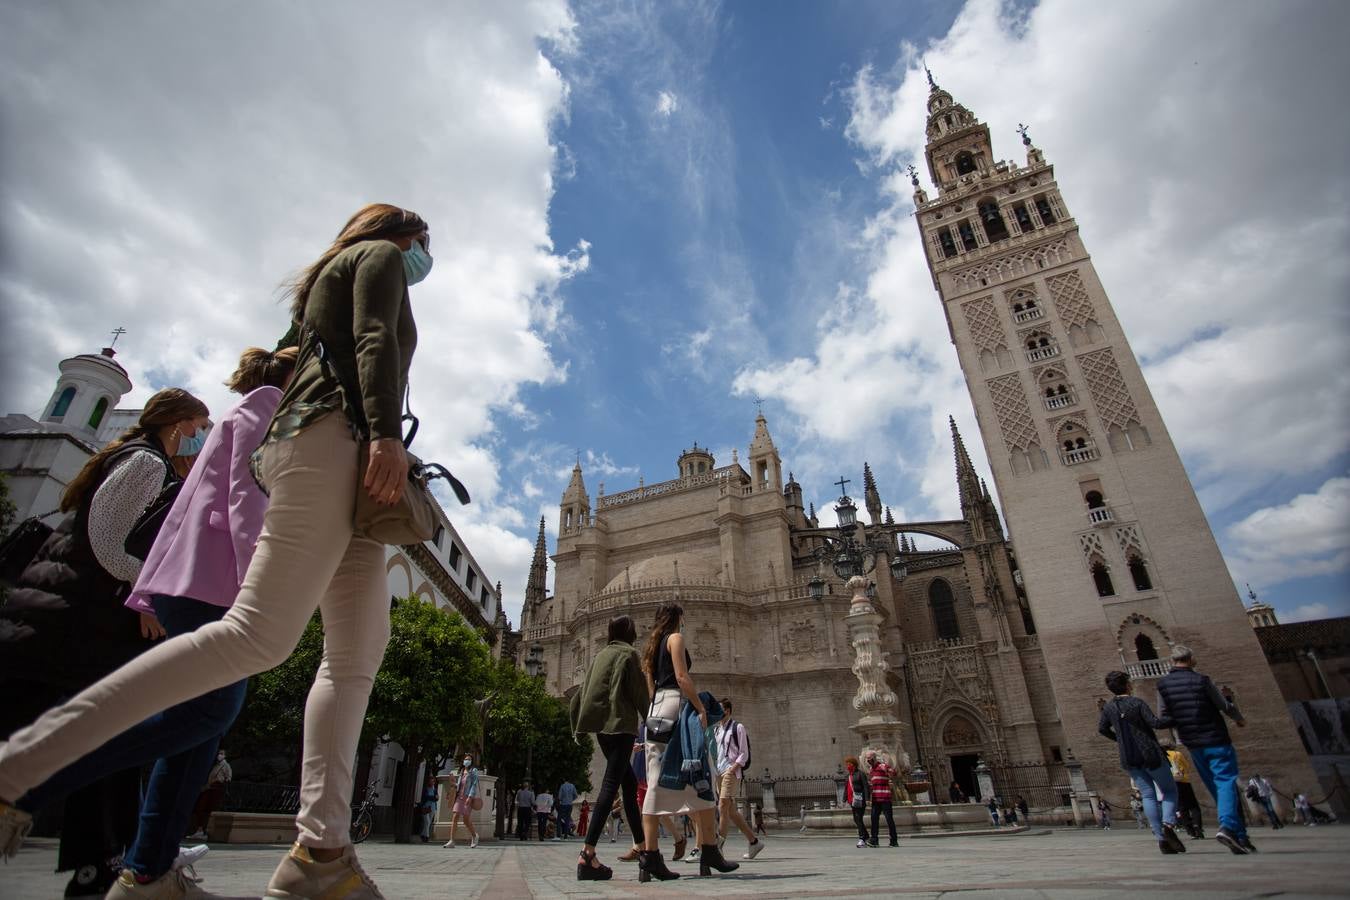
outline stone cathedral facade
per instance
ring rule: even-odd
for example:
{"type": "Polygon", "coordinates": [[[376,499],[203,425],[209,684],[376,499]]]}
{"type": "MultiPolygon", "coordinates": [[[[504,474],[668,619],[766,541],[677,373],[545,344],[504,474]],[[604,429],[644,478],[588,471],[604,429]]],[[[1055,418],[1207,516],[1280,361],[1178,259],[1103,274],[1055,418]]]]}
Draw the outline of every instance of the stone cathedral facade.
{"type": "MultiPolygon", "coordinates": [[[[843,584],[826,565],[827,594],[821,602],[810,599],[807,584],[818,571],[815,510],[803,506],[801,485],[783,467],[763,416],[758,417],[747,457],[720,468],[708,450],[695,446],[679,455],[673,479],[606,494],[602,484],[592,500],[579,464],[562,498],[553,593],[546,591],[548,560],[542,520],[522,616],[523,649],[540,645],[549,689],[563,695],[578,686],[595,654],[604,646],[607,621],[625,612],[646,629],[660,603],[676,600],[684,606],[695,679],[700,688],[737,699],[737,715],[751,729],[755,774],[767,767],[777,776],[831,774],[845,755],[858,753],[852,700],[858,686],[844,620],[850,601],[843,584]]],[[[963,518],[947,521],[894,523],[869,468],[863,470],[864,507],[872,526],[882,526],[908,566],[908,577],[896,582],[882,560],[872,574],[899,717],[907,725],[904,750],[943,786],[955,778],[973,791],[975,762],[1041,762],[1059,757],[1064,741],[1045,664],[1000,517],[953,424],[955,481],[963,518]],[[919,534],[938,539],[936,548],[915,549],[919,534]]]]}
{"type": "Polygon", "coordinates": [[[1316,782],[1200,504],[1055,179],[1054,169],[1021,129],[1027,164],[995,161],[988,127],[929,79],[926,162],[938,196],[930,199],[911,167],[918,228],[971,396],[1035,620],[1068,745],[1082,762],[1090,784],[1118,777],[1117,750],[1095,733],[1104,671],[1125,667],[1134,677],[1137,693],[1155,703],[1153,682],[1167,671],[1170,646],[1185,643],[1195,651],[1199,669],[1233,688],[1249,725],[1232,731],[1244,772],[1261,771],[1288,792],[1316,782]]]}

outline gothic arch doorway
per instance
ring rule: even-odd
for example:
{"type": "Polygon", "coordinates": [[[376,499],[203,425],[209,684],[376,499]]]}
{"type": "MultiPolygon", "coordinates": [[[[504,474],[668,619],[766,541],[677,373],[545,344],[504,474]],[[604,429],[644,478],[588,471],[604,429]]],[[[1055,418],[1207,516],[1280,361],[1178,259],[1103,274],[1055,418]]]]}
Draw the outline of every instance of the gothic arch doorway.
{"type": "Polygon", "coordinates": [[[946,795],[952,781],[956,782],[967,797],[979,798],[980,794],[976,769],[986,743],[983,731],[969,713],[958,709],[941,724],[940,737],[942,751],[948,764],[950,775],[949,783],[936,792],[941,797],[946,795]]]}

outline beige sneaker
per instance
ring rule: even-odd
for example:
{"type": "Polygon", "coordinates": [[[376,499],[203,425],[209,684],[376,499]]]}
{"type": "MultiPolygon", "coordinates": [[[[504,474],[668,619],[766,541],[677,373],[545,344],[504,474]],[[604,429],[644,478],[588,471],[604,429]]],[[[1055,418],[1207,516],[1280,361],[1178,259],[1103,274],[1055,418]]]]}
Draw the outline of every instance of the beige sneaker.
{"type": "Polygon", "coordinates": [[[7,861],[17,853],[32,826],[32,815],[7,804],[0,803],[0,859],[7,861]]]}
{"type": "Polygon", "coordinates": [[[143,884],[137,882],[132,871],[124,869],[105,896],[105,900],[133,900],[138,897],[144,900],[203,900],[217,896],[203,891],[182,868],[173,870],[152,882],[143,884]]]}
{"type": "Polygon", "coordinates": [[[270,880],[265,897],[277,900],[387,900],[361,867],[351,846],[344,847],[340,857],[330,862],[318,862],[313,859],[308,848],[296,843],[279,865],[270,880]]]}

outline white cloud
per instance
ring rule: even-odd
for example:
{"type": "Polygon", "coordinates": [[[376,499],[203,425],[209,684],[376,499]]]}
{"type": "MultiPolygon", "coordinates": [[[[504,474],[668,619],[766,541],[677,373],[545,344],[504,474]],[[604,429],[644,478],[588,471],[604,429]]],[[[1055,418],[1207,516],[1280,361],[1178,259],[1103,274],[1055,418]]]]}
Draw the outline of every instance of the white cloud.
{"type": "Polygon", "coordinates": [[[1235,550],[1228,564],[1236,580],[1258,585],[1276,583],[1290,578],[1342,573],[1350,569],[1350,477],[1338,477],[1326,481],[1316,493],[1300,494],[1286,503],[1257,510],[1228,529],[1228,536],[1235,550]]]}
{"type": "Polygon", "coordinates": [[[299,5],[272,9],[265,27],[228,9],[153,4],[73,10],[56,4],[5,8],[0,25],[0,81],[7,123],[0,146],[5,168],[0,203],[0,241],[6,249],[0,284],[6,326],[0,364],[6,410],[34,412],[47,400],[61,357],[97,349],[115,325],[129,329],[117,349],[136,386],[122,405],[138,405],[155,388],[172,382],[194,390],[217,412],[232,403],[221,385],[245,346],[271,346],[287,327],[286,310],[276,300],[278,283],[315,257],[356,207],[376,199],[414,208],[431,223],[435,269],[411,294],[420,340],[411,375],[413,408],[423,419],[415,451],[450,467],[470,487],[474,504],[446,507],[490,577],[503,580],[508,598],[520,596],[529,563],[511,529],[528,526],[534,503],[502,490],[495,420],[504,415],[532,423],[518,396],[522,386],[560,383],[568,374],[548,342],[565,320],[558,286],[589,267],[588,243],[560,251],[551,243],[549,213],[557,170],[572,165],[551,137],[568,112],[569,86],[540,47],[562,60],[577,50],[572,16],[564,0],[540,0],[526,4],[462,3],[399,17],[357,2],[328,4],[322,23],[299,5]]]}
{"type": "Polygon", "coordinates": [[[1278,617],[1283,622],[1291,622],[1317,620],[1333,617],[1338,614],[1328,603],[1314,603],[1304,604],[1294,608],[1287,613],[1278,617]]]}
{"type": "MultiPolygon", "coordinates": [[[[1056,170],[1063,194],[1211,516],[1284,475],[1323,472],[1350,449],[1350,265],[1350,175],[1330,161],[1350,157],[1350,118],[1328,115],[1314,86],[1350,82],[1350,66],[1337,45],[1350,17],[1346,7],[1310,2],[1288,6],[1147,2],[1115,6],[1046,0],[1030,10],[990,0],[970,0],[946,35],[923,47],[904,46],[894,71],[862,67],[852,84],[846,134],[862,154],[859,169],[874,180],[883,205],[850,238],[859,255],[860,293],[815,322],[820,336],[811,352],[746,367],[733,382],[736,390],[778,399],[788,410],[803,444],[789,451],[800,473],[802,457],[857,459],[909,438],[920,450],[908,464],[923,497],[905,500],[941,512],[953,509],[947,412],[954,411],[978,467],[985,469],[966,389],[920,246],[905,166],[914,161],[922,171],[928,85],[917,60],[923,55],[939,83],[991,127],[995,157],[1021,157],[1015,125],[1023,121],[1056,170]],[[877,434],[891,421],[901,422],[900,433],[877,434]]],[[[1318,565],[1336,566],[1334,552],[1318,565]]]]}
{"type": "Polygon", "coordinates": [[[654,112],[659,116],[669,119],[679,108],[679,101],[676,95],[672,92],[663,90],[659,93],[654,112]]]}

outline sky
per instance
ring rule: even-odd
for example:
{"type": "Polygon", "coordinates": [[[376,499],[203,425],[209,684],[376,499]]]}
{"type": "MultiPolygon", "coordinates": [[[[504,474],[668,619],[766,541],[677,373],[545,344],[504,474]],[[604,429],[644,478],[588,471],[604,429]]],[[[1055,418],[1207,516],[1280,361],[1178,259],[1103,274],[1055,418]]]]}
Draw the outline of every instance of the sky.
{"type": "Polygon", "coordinates": [[[995,158],[1020,160],[1019,122],[1045,153],[1194,483],[1239,591],[1248,583],[1287,621],[1350,613],[1350,122],[1331,86],[1350,83],[1350,6],[1330,0],[1106,4],[962,2],[518,2],[75,3],[5,3],[0,27],[0,412],[40,413],[63,357],[100,348],[120,325],[119,358],[136,384],[124,407],[167,385],[187,386],[220,411],[231,402],[222,384],[245,346],[271,346],[287,326],[279,284],[318,255],[354,209],[377,199],[414,209],[432,224],[435,269],[410,292],[421,338],[412,371],[412,405],[423,421],[415,450],[452,468],[475,498],[451,517],[516,621],[540,515],[554,544],[559,497],[578,458],[592,497],[674,477],[678,453],[697,441],[724,463],[750,443],[758,400],[784,461],[828,522],[840,475],[859,485],[865,460],[899,521],[958,514],[947,415],[957,419],[980,472],[988,473],[971,406],[919,244],[906,165],[922,161],[926,62],[938,82],[991,127],[995,158]]]}

